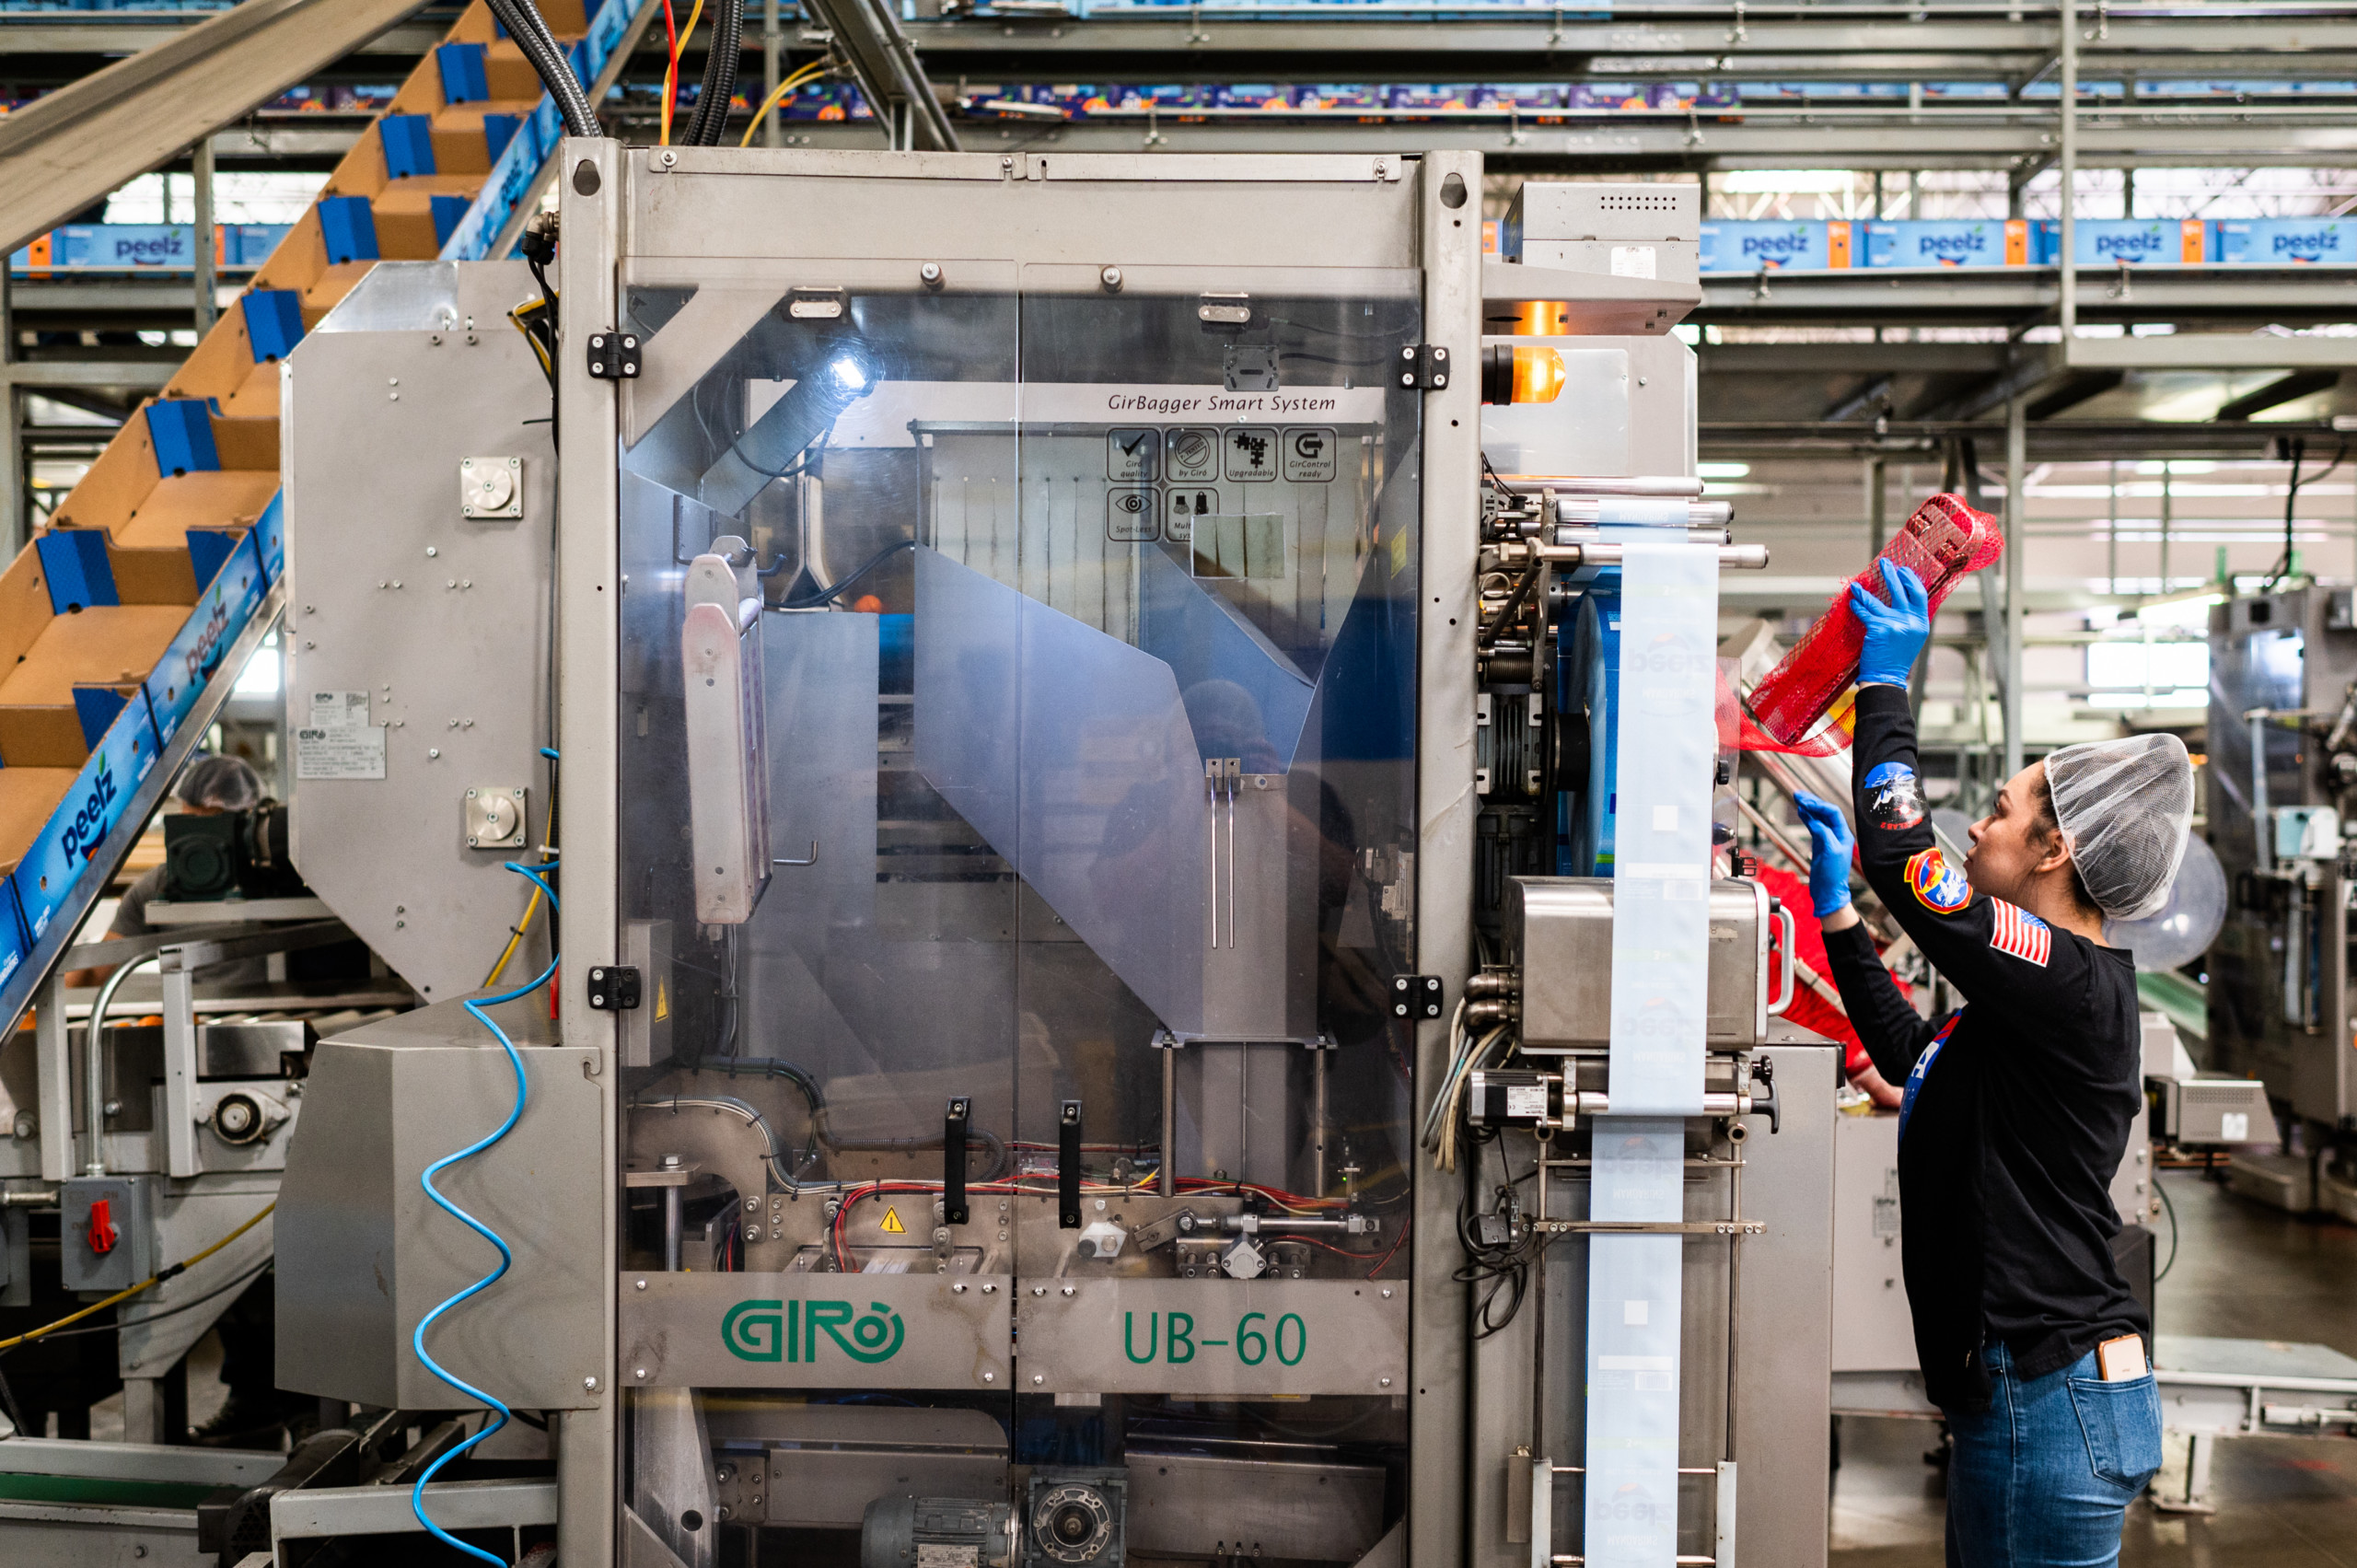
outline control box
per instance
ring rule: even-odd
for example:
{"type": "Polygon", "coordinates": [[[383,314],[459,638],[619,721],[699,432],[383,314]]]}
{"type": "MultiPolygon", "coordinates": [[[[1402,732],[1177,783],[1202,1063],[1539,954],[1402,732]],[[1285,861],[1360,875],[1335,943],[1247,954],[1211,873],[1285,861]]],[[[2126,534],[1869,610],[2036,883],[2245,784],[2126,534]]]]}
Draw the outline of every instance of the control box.
{"type": "Polygon", "coordinates": [[[131,1175],[68,1178],[61,1189],[61,1258],[64,1287],[70,1292],[110,1293],[127,1288],[156,1272],[153,1178],[131,1175]]]}

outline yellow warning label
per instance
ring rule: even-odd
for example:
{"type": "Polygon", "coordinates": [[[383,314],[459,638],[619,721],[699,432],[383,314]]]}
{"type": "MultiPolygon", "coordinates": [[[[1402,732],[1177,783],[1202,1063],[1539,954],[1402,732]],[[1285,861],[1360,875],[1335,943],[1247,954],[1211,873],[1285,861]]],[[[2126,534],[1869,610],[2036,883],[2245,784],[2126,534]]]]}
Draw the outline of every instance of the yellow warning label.
{"type": "Polygon", "coordinates": [[[897,1235],[905,1233],[905,1228],[898,1215],[896,1208],[888,1208],[879,1228],[885,1233],[897,1235]]]}
{"type": "Polygon", "coordinates": [[[657,997],[654,1015],[656,1021],[663,1021],[668,1018],[668,990],[666,982],[658,981],[657,997]]]}

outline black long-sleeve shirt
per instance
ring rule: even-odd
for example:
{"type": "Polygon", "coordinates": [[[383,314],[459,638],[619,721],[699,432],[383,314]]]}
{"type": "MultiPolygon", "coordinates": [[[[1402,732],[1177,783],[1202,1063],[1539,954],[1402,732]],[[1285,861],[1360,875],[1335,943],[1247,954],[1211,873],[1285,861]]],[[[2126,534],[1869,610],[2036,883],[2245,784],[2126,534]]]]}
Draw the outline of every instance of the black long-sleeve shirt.
{"type": "Polygon", "coordinates": [[[2089,941],[1972,889],[1938,848],[1921,797],[1914,731],[1903,690],[1878,685],[1860,689],[1854,714],[1855,820],[1864,877],[1933,966],[1967,997],[1967,1006],[1939,1021],[1921,1018],[1889,983],[1862,925],[1826,935],[1828,958],[1851,1019],[1882,1075],[1905,1086],[1898,1155],[1904,1272],[1928,1397],[1942,1406],[1980,1411],[1990,1400],[1983,1342],[2003,1342],[2024,1378],[2068,1366],[2103,1341],[2131,1332],[2150,1336],[2149,1320],[2117,1270],[2109,1246],[2120,1225],[2108,1194],[2142,1100],[2140,1025],[2131,954],[2089,941]]]}

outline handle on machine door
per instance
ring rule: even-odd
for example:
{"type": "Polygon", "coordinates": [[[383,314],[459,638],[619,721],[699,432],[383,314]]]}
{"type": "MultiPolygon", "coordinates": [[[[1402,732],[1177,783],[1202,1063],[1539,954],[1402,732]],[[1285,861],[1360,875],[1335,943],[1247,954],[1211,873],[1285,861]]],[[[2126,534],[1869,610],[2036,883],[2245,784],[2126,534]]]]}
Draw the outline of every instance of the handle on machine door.
{"type": "Polygon", "coordinates": [[[970,1221],[967,1196],[967,1141],[971,1102],[966,1098],[953,1098],[947,1101],[945,1123],[944,1154],[944,1224],[963,1225],[970,1221]]]}
{"type": "Polygon", "coordinates": [[[1773,913],[1781,932],[1783,958],[1783,984],[1780,992],[1772,990],[1767,1010],[1769,1016],[1782,1016],[1794,999],[1798,985],[1797,978],[1799,962],[1796,947],[1796,921],[1789,906],[1781,903],[1773,913]]]}
{"type": "Polygon", "coordinates": [[[1060,1228],[1081,1228],[1081,1102],[1077,1099],[1062,1101],[1059,1129],[1058,1183],[1060,1228]]]}
{"type": "Polygon", "coordinates": [[[1765,1114],[1770,1118],[1771,1136],[1781,1132],[1781,1102],[1773,1076],[1772,1060],[1763,1055],[1757,1060],[1752,1068],[1751,1114],[1765,1114]]]}

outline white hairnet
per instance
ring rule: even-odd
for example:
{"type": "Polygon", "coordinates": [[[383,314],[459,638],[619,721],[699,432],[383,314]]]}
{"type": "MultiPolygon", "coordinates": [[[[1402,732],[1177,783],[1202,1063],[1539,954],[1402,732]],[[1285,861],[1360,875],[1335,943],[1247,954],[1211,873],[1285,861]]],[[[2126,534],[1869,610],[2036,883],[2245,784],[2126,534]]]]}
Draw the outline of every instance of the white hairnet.
{"type": "Polygon", "coordinates": [[[220,755],[205,755],[189,763],[174,793],[187,805],[232,811],[251,809],[261,798],[260,780],[253,769],[240,758],[220,755]]]}
{"type": "Polygon", "coordinates": [[[2185,744],[2172,734],[2149,734],[2062,748],[2046,758],[2046,773],[2057,820],[2086,891],[2104,914],[2121,921],[2146,918],[2163,908],[2184,853],[2193,807],[2193,774],[2185,744]]]}

